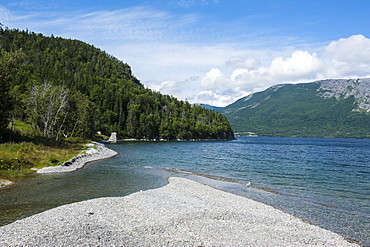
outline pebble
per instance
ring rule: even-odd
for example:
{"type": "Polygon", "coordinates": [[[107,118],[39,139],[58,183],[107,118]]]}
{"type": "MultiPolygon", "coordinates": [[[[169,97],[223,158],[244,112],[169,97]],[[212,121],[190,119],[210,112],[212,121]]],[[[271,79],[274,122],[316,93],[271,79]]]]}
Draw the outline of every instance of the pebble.
{"type": "Polygon", "coordinates": [[[171,177],[168,184],[161,188],[139,192],[123,197],[100,198],[64,205],[18,221],[0,228],[0,246],[304,246],[358,246],[346,241],[342,236],[314,225],[309,224],[291,215],[265,204],[240,196],[218,190],[186,178],[171,177]]]}
{"type": "Polygon", "coordinates": [[[117,152],[111,149],[107,148],[104,144],[94,142],[87,145],[87,149],[84,153],[77,156],[59,166],[54,166],[44,167],[36,172],[42,174],[53,173],[58,173],[71,172],[81,168],[89,162],[98,160],[105,159],[112,157],[118,154],[117,152]]]}

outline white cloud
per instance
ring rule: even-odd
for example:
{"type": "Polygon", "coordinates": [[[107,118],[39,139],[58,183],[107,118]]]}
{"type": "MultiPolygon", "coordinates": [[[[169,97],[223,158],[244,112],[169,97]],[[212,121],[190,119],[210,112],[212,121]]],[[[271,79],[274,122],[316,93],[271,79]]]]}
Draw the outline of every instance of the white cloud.
{"type": "Polygon", "coordinates": [[[151,88],[156,91],[159,91],[164,94],[176,96],[178,99],[183,100],[187,100],[192,102],[195,100],[196,96],[201,90],[199,81],[200,82],[201,78],[196,76],[195,76],[182,81],[164,81],[166,82],[151,81],[150,84],[152,85],[151,88]]]}
{"type": "MultiPolygon", "coordinates": [[[[261,47],[256,45],[256,40],[243,40],[230,38],[227,43],[215,40],[218,33],[208,26],[202,25],[202,16],[195,14],[172,14],[166,11],[161,11],[148,7],[138,7],[106,11],[58,13],[34,10],[25,14],[13,13],[0,5],[0,19],[3,24],[11,28],[27,29],[31,31],[68,38],[78,39],[94,45],[128,63],[137,77],[148,87],[193,103],[207,103],[219,106],[223,106],[233,102],[241,97],[254,92],[263,90],[270,86],[281,83],[291,83],[308,82],[320,79],[337,78],[366,77],[370,75],[370,40],[362,35],[355,35],[330,42],[328,45],[320,47],[300,49],[289,49],[261,47]],[[205,32],[210,28],[213,32],[205,32]]],[[[177,3],[194,4],[195,0],[173,1],[177,3]]],[[[200,1],[206,3],[214,3],[218,1],[200,1]]]]}
{"type": "Polygon", "coordinates": [[[186,31],[182,32],[177,30],[186,30],[187,27],[198,21],[198,16],[195,14],[185,14],[181,16],[175,16],[165,11],[155,10],[148,7],[135,7],[120,9],[109,11],[74,11],[68,13],[55,11],[43,12],[31,11],[26,14],[20,13],[14,13],[1,6],[0,16],[6,26],[30,30],[48,35],[52,34],[63,37],[83,40],[83,41],[96,44],[110,44],[140,42],[170,42],[174,37],[179,38],[186,37],[186,31]]]}
{"type": "Polygon", "coordinates": [[[210,68],[215,67],[222,66],[231,54],[241,53],[239,51],[227,44],[213,45],[202,45],[183,43],[146,43],[141,42],[137,43],[122,44],[115,47],[109,47],[108,52],[116,55],[120,59],[126,62],[132,66],[134,73],[146,84],[151,87],[150,81],[154,80],[163,81],[182,81],[195,75],[202,76],[209,71],[210,68]]]}
{"type": "Polygon", "coordinates": [[[369,39],[362,35],[354,35],[347,38],[343,38],[336,41],[331,42],[325,49],[323,56],[324,61],[325,59],[326,65],[327,75],[331,77],[357,77],[366,76],[370,75],[370,39],[369,39]]]}
{"type": "Polygon", "coordinates": [[[267,65],[261,65],[257,58],[237,57],[232,57],[225,61],[225,66],[214,67],[204,74],[199,82],[200,86],[198,93],[195,97],[190,97],[197,103],[201,102],[211,104],[218,106],[223,106],[231,103],[238,99],[251,93],[263,90],[273,85],[283,83],[292,83],[309,82],[322,79],[333,78],[369,77],[370,73],[370,40],[362,35],[355,35],[347,38],[332,42],[321,50],[325,50],[320,54],[313,52],[298,50],[294,51],[287,57],[280,56],[272,57],[267,65]]]}
{"type": "MultiPolygon", "coordinates": [[[[65,28],[65,32],[81,38],[82,39],[88,37],[92,40],[100,42],[107,39],[111,42],[117,43],[118,42],[147,42],[165,40],[169,38],[167,31],[172,29],[181,27],[183,25],[182,20],[172,21],[173,17],[167,13],[162,11],[156,11],[143,7],[138,7],[134,8],[122,9],[111,11],[98,11],[79,16],[74,20],[75,14],[67,19],[56,19],[55,22],[74,22],[74,25],[71,25],[65,28]]],[[[189,22],[191,18],[189,16],[184,22],[189,22]]]]}
{"type": "Polygon", "coordinates": [[[325,53],[324,55],[332,58],[337,60],[352,63],[356,63],[361,62],[370,63],[370,39],[369,39],[362,35],[354,35],[347,38],[342,38],[337,41],[331,42],[325,49],[325,53]]]}
{"type": "Polygon", "coordinates": [[[10,11],[9,11],[5,8],[0,6],[0,18],[2,21],[3,22],[9,19],[10,11]]]}
{"type": "Polygon", "coordinates": [[[226,95],[222,93],[220,93],[216,91],[210,91],[204,90],[206,91],[202,91],[195,97],[194,102],[197,103],[206,103],[215,106],[223,106],[229,102],[233,100],[231,95],[226,95]]]}
{"type": "Polygon", "coordinates": [[[223,76],[222,72],[218,69],[217,68],[213,68],[208,72],[207,72],[205,77],[200,81],[200,85],[202,89],[209,90],[216,89],[223,85],[220,85],[217,83],[220,82],[222,80],[223,76]]]}
{"type": "Polygon", "coordinates": [[[12,21],[18,22],[22,22],[34,17],[36,15],[34,14],[21,15],[19,16],[12,13],[12,12],[5,8],[1,6],[0,7],[0,23],[1,23],[6,26],[7,23],[10,22],[14,22],[12,21]]]}
{"type": "Polygon", "coordinates": [[[270,78],[277,78],[274,80],[291,81],[298,80],[304,78],[315,78],[318,71],[319,71],[321,63],[317,57],[316,53],[311,54],[306,51],[295,51],[289,58],[284,60],[282,57],[278,57],[272,60],[271,64],[267,71],[270,78]]]}
{"type": "Polygon", "coordinates": [[[316,53],[311,54],[306,51],[295,51],[287,58],[279,57],[273,58],[268,66],[261,66],[254,69],[249,69],[249,65],[244,68],[238,68],[232,71],[232,72],[229,76],[229,81],[228,85],[234,89],[233,91],[238,94],[245,94],[262,90],[274,84],[286,82],[296,82],[302,80],[310,80],[316,79],[317,74],[321,68],[321,62],[318,58],[316,53]]]}

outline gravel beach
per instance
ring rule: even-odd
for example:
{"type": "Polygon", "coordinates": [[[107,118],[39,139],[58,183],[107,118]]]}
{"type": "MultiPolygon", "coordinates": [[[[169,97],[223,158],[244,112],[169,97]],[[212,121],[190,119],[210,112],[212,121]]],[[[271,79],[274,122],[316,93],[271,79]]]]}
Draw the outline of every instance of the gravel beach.
{"type": "Polygon", "coordinates": [[[79,202],[58,207],[18,221],[0,228],[0,246],[357,246],[346,241],[342,236],[316,226],[306,223],[299,219],[272,207],[247,198],[224,192],[185,178],[171,177],[168,185],[161,188],[139,192],[123,197],[102,198],[79,202]]]}
{"type": "Polygon", "coordinates": [[[115,156],[117,152],[111,149],[107,148],[104,144],[95,142],[87,144],[87,148],[84,153],[77,156],[68,161],[61,165],[57,166],[53,166],[45,167],[37,171],[37,173],[45,174],[50,173],[58,173],[69,172],[74,171],[83,167],[86,163],[98,160],[105,159],[115,156]]]}

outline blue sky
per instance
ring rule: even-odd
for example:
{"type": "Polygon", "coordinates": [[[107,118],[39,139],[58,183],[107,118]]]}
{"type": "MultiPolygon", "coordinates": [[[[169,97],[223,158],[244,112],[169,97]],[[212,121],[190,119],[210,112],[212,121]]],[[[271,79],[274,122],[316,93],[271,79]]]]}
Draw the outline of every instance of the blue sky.
{"type": "Polygon", "coordinates": [[[206,103],[219,106],[224,106],[248,94],[263,90],[270,86],[281,83],[299,83],[330,78],[353,78],[370,76],[370,17],[370,1],[366,0],[248,0],[136,0],[107,1],[67,0],[0,0],[0,23],[10,28],[27,29],[34,32],[80,40],[96,46],[130,65],[135,75],[147,87],[192,103],[206,103]]]}

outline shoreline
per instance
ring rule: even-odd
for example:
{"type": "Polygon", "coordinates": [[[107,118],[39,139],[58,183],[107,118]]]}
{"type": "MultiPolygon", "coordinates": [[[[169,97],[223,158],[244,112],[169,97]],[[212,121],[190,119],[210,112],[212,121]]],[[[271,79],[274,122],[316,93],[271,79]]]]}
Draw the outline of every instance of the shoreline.
{"type": "Polygon", "coordinates": [[[36,171],[36,173],[41,174],[59,173],[70,172],[74,171],[83,167],[88,163],[91,162],[110,158],[116,156],[118,153],[115,151],[106,147],[103,143],[93,142],[86,145],[87,149],[83,153],[78,155],[70,160],[65,162],[61,165],[55,166],[50,166],[42,168],[36,171]]]}
{"type": "Polygon", "coordinates": [[[230,141],[237,140],[236,138],[232,139],[215,139],[211,138],[203,139],[161,139],[149,139],[141,138],[143,139],[131,138],[128,138],[124,139],[116,139],[118,140],[114,142],[107,140],[103,142],[109,144],[109,143],[126,142],[198,142],[211,141],[209,142],[220,141],[230,141]]]}
{"type": "Polygon", "coordinates": [[[35,245],[46,245],[51,244],[60,246],[77,245],[85,245],[118,246],[122,245],[137,246],[147,245],[166,246],[297,246],[305,245],[316,246],[359,246],[345,240],[345,238],[333,232],[305,222],[300,219],[266,204],[219,190],[192,180],[176,177],[169,177],[168,184],[161,188],[137,192],[124,197],[113,197],[93,199],[61,206],[15,222],[0,228],[0,245],[10,246],[35,245]]]}

